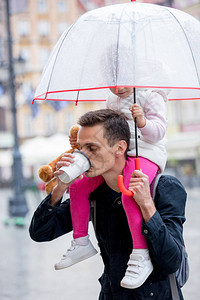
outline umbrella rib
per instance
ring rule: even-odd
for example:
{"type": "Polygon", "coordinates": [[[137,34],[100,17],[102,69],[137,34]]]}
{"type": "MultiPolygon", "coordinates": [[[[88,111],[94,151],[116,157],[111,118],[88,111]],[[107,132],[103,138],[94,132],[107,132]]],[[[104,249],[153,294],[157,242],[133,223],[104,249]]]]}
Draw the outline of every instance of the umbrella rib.
{"type": "Polygon", "coordinates": [[[77,97],[75,102],[75,106],[77,106],[79,98],[79,95],[80,91],[77,91],[77,97]]]}
{"type": "Polygon", "coordinates": [[[48,93],[50,84],[53,72],[57,59],[59,53],[62,46],[64,42],[66,37],[72,29],[78,20],[76,22],[70,26],[70,28],[69,28],[64,36],[62,41],[57,52],[53,65],[49,79],[48,86],[47,85],[46,96],[48,93]]]}
{"type": "Polygon", "coordinates": [[[194,55],[191,47],[189,41],[188,37],[182,25],[175,15],[168,9],[166,7],[166,9],[174,18],[180,26],[180,27],[182,30],[186,38],[188,44],[188,48],[189,47],[192,58],[194,65],[197,77],[197,79],[199,83],[200,86],[200,78],[199,76],[197,67],[195,61],[194,55]]]}
{"type": "MultiPolygon", "coordinates": [[[[87,61],[86,57],[90,54],[88,53],[86,53],[84,57],[85,59],[82,60],[85,61],[85,63],[82,64],[82,67],[80,71],[79,69],[79,73],[80,75],[78,85],[79,83],[79,88],[81,85],[81,84],[83,76],[83,69],[84,71],[86,61],[87,61]]],[[[79,96],[79,92],[83,90],[84,90],[86,89],[77,88],[76,91],[78,90],[77,98],[76,103],[77,106],[79,96]]],[[[94,42],[95,39],[91,38],[90,45],[94,42]]],[[[96,34],[96,33],[94,30],[93,36],[97,35],[96,34]]],[[[89,46],[89,43],[88,44],[89,46]]]]}
{"type": "Polygon", "coordinates": [[[120,27],[122,16],[124,12],[126,7],[124,7],[121,13],[120,18],[118,23],[118,27],[117,42],[117,54],[116,69],[116,85],[117,87],[118,77],[118,67],[119,51],[119,41],[120,31],[120,27]]]}

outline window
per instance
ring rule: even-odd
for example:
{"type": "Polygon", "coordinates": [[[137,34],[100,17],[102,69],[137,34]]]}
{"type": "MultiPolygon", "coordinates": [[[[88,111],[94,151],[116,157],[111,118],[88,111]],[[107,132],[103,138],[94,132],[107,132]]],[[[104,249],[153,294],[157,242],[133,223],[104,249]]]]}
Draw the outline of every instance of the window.
{"type": "Polygon", "coordinates": [[[69,26],[70,25],[66,22],[60,22],[58,25],[58,32],[60,36],[69,26]]]}
{"type": "Polygon", "coordinates": [[[39,32],[40,36],[48,36],[49,34],[49,25],[48,21],[40,21],[38,27],[39,25],[39,32]]]}
{"type": "Polygon", "coordinates": [[[181,106],[181,111],[182,123],[185,124],[195,124],[200,123],[199,118],[200,105],[198,101],[183,101],[182,105],[181,106]]]}
{"type": "Polygon", "coordinates": [[[48,58],[49,58],[50,52],[48,48],[42,48],[39,53],[39,62],[41,67],[44,67],[47,62],[48,58]]]}
{"type": "Polygon", "coordinates": [[[49,135],[47,136],[54,134],[56,131],[56,125],[55,114],[53,113],[47,113],[45,116],[45,120],[44,118],[45,124],[45,131],[46,135],[49,135]]]}
{"type": "Polygon", "coordinates": [[[75,121],[74,120],[74,114],[72,113],[67,113],[65,120],[65,124],[64,129],[65,127],[66,132],[69,132],[70,128],[74,125],[75,121]]]}
{"type": "Polygon", "coordinates": [[[24,60],[25,60],[27,64],[30,60],[30,53],[29,49],[25,48],[21,48],[19,55],[19,57],[20,57],[24,60]]]}
{"type": "Polygon", "coordinates": [[[24,136],[32,136],[34,132],[33,122],[33,118],[32,118],[31,114],[26,114],[24,117],[24,124],[23,128],[24,132],[24,136]]]}
{"type": "Polygon", "coordinates": [[[49,35],[49,23],[46,21],[40,21],[38,25],[39,34],[40,36],[45,37],[49,35]]]}
{"type": "Polygon", "coordinates": [[[38,12],[41,13],[46,13],[47,11],[47,1],[45,0],[38,0],[38,12]]]}
{"type": "Polygon", "coordinates": [[[18,27],[19,35],[23,37],[24,35],[24,37],[29,35],[30,31],[30,23],[26,20],[20,20],[18,23],[18,27]]]}
{"type": "Polygon", "coordinates": [[[58,0],[58,4],[57,2],[58,6],[58,10],[61,14],[62,13],[67,11],[67,4],[66,0],[58,0]]]}

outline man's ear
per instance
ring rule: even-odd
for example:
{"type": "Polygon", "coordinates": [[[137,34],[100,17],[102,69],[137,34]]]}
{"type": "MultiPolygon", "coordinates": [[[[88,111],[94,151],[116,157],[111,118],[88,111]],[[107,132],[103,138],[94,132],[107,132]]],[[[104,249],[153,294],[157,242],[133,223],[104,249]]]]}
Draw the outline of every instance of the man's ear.
{"type": "Polygon", "coordinates": [[[126,151],[127,147],[127,144],[125,140],[123,140],[119,141],[116,145],[116,150],[115,152],[117,157],[123,156],[126,151]]]}

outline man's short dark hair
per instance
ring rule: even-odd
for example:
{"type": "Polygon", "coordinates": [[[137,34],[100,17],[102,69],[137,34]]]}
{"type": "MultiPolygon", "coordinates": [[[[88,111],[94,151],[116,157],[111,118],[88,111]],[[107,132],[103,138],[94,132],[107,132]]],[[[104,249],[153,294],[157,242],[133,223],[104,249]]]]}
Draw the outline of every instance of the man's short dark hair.
{"type": "Polygon", "coordinates": [[[117,142],[121,140],[125,140],[127,144],[127,150],[129,149],[130,137],[130,131],[129,126],[127,122],[126,117],[123,113],[109,109],[99,109],[101,110],[90,111],[81,116],[78,122],[79,125],[83,127],[92,127],[98,125],[102,125],[104,129],[104,138],[106,138],[109,146],[111,147],[117,142]]]}

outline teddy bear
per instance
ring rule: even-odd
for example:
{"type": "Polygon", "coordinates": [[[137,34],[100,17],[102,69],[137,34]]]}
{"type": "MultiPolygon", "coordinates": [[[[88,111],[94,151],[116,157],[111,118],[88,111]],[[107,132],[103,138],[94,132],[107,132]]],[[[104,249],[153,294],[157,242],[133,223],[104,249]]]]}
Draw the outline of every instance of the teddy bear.
{"type": "MultiPolygon", "coordinates": [[[[58,157],[54,160],[49,163],[49,164],[41,166],[38,171],[38,174],[40,178],[44,183],[45,181],[45,190],[48,195],[53,189],[56,184],[57,179],[54,177],[54,173],[56,169],[56,165],[57,163],[65,153],[73,153],[75,149],[81,150],[80,149],[78,144],[75,145],[75,146],[63,153],[58,157]]],[[[75,125],[71,127],[70,132],[70,136],[77,139],[77,135],[79,130],[79,126],[75,125]]]]}

